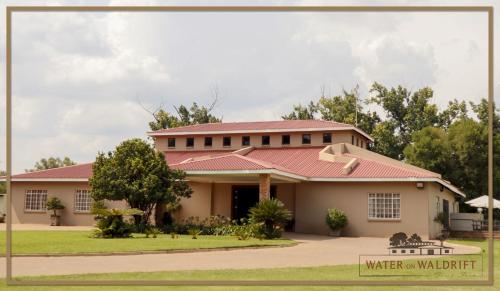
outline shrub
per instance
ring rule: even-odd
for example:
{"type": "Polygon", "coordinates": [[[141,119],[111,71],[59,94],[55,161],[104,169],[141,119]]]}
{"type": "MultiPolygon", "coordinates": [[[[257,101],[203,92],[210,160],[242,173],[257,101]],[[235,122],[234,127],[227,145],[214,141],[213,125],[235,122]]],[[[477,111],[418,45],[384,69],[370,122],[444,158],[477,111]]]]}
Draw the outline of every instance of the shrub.
{"type": "Polygon", "coordinates": [[[332,231],[340,230],[341,229],[347,225],[347,216],[340,210],[333,208],[332,209],[328,209],[328,211],[326,217],[326,223],[332,231]]]}
{"type": "Polygon", "coordinates": [[[444,229],[447,224],[447,215],[443,212],[439,212],[434,219],[434,222],[439,223],[443,228],[444,229]]]}
{"type": "Polygon", "coordinates": [[[152,236],[152,238],[157,238],[157,237],[161,232],[162,231],[158,228],[154,226],[149,225],[145,230],[144,232],[146,236],[146,238],[150,238],[148,237],[152,236]]]}
{"type": "Polygon", "coordinates": [[[98,230],[94,231],[94,237],[103,238],[123,238],[130,237],[133,230],[132,225],[124,221],[124,216],[141,215],[141,211],[137,209],[128,209],[124,210],[116,209],[96,209],[94,213],[98,218],[96,225],[98,230]]]}
{"type": "Polygon", "coordinates": [[[46,205],[47,210],[52,211],[53,211],[53,214],[50,216],[57,216],[57,210],[61,210],[65,208],[60,199],[56,197],[52,197],[47,200],[46,205]]]}
{"type": "Polygon", "coordinates": [[[250,208],[250,222],[253,224],[258,224],[257,232],[265,238],[267,239],[280,238],[285,224],[292,219],[292,215],[290,211],[284,208],[284,204],[280,201],[276,199],[268,199],[260,201],[255,207],[250,208]]]}
{"type": "Polygon", "coordinates": [[[192,239],[197,239],[197,237],[201,232],[200,228],[196,227],[192,227],[188,229],[188,233],[191,237],[192,235],[192,239]]]}

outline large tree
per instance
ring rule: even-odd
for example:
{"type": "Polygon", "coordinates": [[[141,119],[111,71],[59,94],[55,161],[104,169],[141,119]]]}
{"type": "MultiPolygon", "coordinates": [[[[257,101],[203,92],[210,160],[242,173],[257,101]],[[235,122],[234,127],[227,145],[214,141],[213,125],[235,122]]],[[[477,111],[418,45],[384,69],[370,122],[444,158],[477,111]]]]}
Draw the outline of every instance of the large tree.
{"type": "Polygon", "coordinates": [[[135,216],[135,224],[149,223],[149,219],[157,204],[176,202],[182,197],[190,197],[192,190],[185,181],[185,172],[170,169],[167,165],[163,154],[157,151],[148,143],[140,139],[133,139],[122,142],[113,152],[99,153],[93,165],[93,174],[89,181],[92,188],[92,198],[97,201],[104,200],[125,200],[130,207],[139,209],[144,212],[142,216],[135,216]]]}
{"type": "Polygon", "coordinates": [[[51,157],[47,158],[43,158],[36,162],[33,169],[27,169],[24,171],[29,172],[30,172],[49,169],[62,167],[67,166],[76,165],[76,162],[72,161],[69,157],[65,157],[62,159],[58,157],[51,157]]]}

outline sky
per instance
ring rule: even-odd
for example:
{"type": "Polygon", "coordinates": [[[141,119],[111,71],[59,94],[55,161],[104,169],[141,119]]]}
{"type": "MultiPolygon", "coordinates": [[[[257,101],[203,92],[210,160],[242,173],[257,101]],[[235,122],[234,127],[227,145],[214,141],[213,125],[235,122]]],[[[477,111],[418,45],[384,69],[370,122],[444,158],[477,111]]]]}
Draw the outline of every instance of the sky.
{"type": "MultiPolygon", "coordinates": [[[[79,163],[93,161],[97,152],[111,150],[124,139],[136,137],[145,138],[151,116],[144,108],[152,110],[162,105],[168,110],[173,110],[173,106],[195,102],[208,106],[217,94],[218,100],[214,113],[227,121],[277,120],[296,104],[318,99],[323,87],[327,95],[337,95],[344,89],[349,90],[359,85],[361,97],[366,99],[371,84],[376,81],[388,86],[402,85],[412,90],[427,86],[435,90],[434,102],[442,108],[452,99],[477,102],[487,96],[487,17],[479,13],[164,13],[18,13],[13,16],[13,172],[20,172],[32,167],[39,158],[54,156],[68,156],[79,163]]],[[[320,5],[322,1],[252,1],[212,1],[212,5],[272,5],[320,5]]],[[[46,1],[50,5],[68,4],[105,5],[133,5],[133,1],[46,1]]],[[[381,4],[404,5],[409,1],[323,1],[332,5],[381,4]]],[[[5,118],[0,119],[0,169],[5,168],[5,118]]],[[[438,4],[477,4],[494,5],[493,1],[442,1],[438,4]]],[[[145,1],[140,4],[175,5],[181,2],[145,1]]],[[[5,40],[0,47],[2,53],[1,66],[5,68],[5,40]]],[[[183,5],[209,4],[205,1],[182,1],[183,5]]],[[[411,1],[413,5],[428,4],[432,1],[411,1]]],[[[1,116],[5,111],[5,100],[0,101],[1,116]]],[[[0,91],[5,93],[5,82],[1,81],[0,91]]],[[[2,68],[0,75],[3,81],[6,75],[2,68]]],[[[500,83],[496,80],[495,87],[500,91],[500,83]]],[[[3,1],[4,6],[15,2],[3,1]]],[[[496,31],[500,31],[497,20],[496,31]]]]}

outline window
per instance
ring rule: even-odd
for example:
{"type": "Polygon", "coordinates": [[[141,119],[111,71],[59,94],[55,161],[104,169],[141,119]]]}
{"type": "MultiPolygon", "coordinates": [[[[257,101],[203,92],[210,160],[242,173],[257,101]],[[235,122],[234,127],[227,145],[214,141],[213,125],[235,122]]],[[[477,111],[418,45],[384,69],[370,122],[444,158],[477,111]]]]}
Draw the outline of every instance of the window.
{"type": "Polygon", "coordinates": [[[351,139],[351,144],[354,145],[354,137],[352,134],[351,139]]]}
{"type": "Polygon", "coordinates": [[[445,253],[448,254],[449,252],[449,250],[445,250],[445,253]]]}
{"type": "Polygon", "coordinates": [[[368,199],[368,218],[375,219],[400,219],[400,194],[394,193],[370,193],[368,199]]]}
{"type": "Polygon", "coordinates": [[[406,253],[406,250],[401,250],[402,255],[403,254],[406,253]]]}
{"type": "Polygon", "coordinates": [[[282,135],[282,145],[290,145],[290,135],[282,135]]]}
{"type": "Polygon", "coordinates": [[[356,138],[356,146],[359,146],[359,138],[356,138]]]}
{"type": "Polygon", "coordinates": [[[302,137],[302,144],[311,144],[311,134],[303,134],[302,137]]]}
{"type": "Polygon", "coordinates": [[[223,146],[226,147],[230,147],[231,145],[231,137],[223,137],[223,146]]]}
{"type": "Polygon", "coordinates": [[[262,136],[262,145],[270,145],[270,136],[266,135],[267,136],[262,136]]]}
{"type": "Polygon", "coordinates": [[[249,146],[250,144],[250,136],[242,136],[242,146],[249,146]]]}
{"type": "Polygon", "coordinates": [[[415,250],[410,250],[410,253],[413,254],[415,253],[415,250]]]}
{"type": "Polygon", "coordinates": [[[441,212],[441,207],[440,200],[439,196],[436,196],[436,209],[437,213],[441,212]]]}
{"type": "Polygon", "coordinates": [[[323,143],[331,143],[332,141],[332,137],[331,133],[323,133],[323,143]]]}
{"type": "Polygon", "coordinates": [[[76,190],[75,194],[74,211],[77,212],[81,212],[85,213],[90,212],[92,203],[92,201],[89,190],[76,190]]]}
{"type": "Polygon", "coordinates": [[[364,144],[363,140],[361,140],[361,144],[360,142],[362,148],[364,148],[364,144]]]}
{"type": "Polygon", "coordinates": [[[194,138],[192,137],[188,137],[186,140],[186,147],[190,148],[194,147],[194,138]]]}
{"type": "Polygon", "coordinates": [[[167,144],[169,148],[175,148],[176,144],[176,139],[174,138],[168,138],[167,144]]]}
{"type": "Polygon", "coordinates": [[[207,147],[211,147],[212,145],[212,137],[205,137],[204,142],[204,146],[207,147]]]}
{"type": "Polygon", "coordinates": [[[47,190],[26,190],[25,201],[25,211],[46,211],[47,194],[47,190]]]}
{"type": "Polygon", "coordinates": [[[397,251],[396,250],[392,250],[391,249],[392,253],[397,253],[397,251]]]}

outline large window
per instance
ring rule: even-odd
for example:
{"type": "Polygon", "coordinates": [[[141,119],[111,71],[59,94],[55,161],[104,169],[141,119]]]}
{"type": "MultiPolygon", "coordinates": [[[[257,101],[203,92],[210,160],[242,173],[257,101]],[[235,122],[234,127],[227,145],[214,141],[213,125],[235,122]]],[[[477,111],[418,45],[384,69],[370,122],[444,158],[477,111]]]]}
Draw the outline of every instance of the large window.
{"type": "Polygon", "coordinates": [[[400,194],[396,193],[370,193],[368,199],[368,218],[373,219],[400,219],[400,194]]]}
{"type": "Polygon", "coordinates": [[[25,210],[28,211],[46,211],[47,194],[47,190],[26,190],[25,201],[25,210]]]}
{"type": "Polygon", "coordinates": [[[207,147],[212,147],[212,137],[205,137],[204,142],[204,146],[207,147]]]}
{"type": "Polygon", "coordinates": [[[332,137],[331,133],[323,133],[323,143],[327,144],[332,143],[332,137]]]}
{"type": "Polygon", "coordinates": [[[282,145],[290,145],[290,135],[282,135],[282,145]]]}
{"type": "Polygon", "coordinates": [[[89,190],[76,190],[75,194],[75,198],[74,211],[77,212],[82,212],[86,213],[90,212],[92,203],[92,201],[89,190]]]}
{"type": "Polygon", "coordinates": [[[168,138],[168,147],[171,148],[175,148],[176,144],[176,139],[174,138],[168,138]]]}

